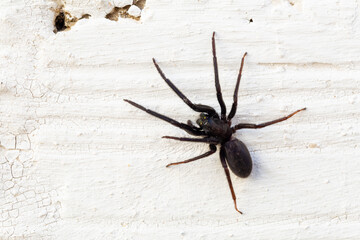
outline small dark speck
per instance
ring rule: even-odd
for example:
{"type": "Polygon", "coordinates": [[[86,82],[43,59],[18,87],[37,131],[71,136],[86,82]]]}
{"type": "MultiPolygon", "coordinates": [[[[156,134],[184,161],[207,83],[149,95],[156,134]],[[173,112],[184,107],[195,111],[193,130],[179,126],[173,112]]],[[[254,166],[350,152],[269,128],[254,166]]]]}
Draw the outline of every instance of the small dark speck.
{"type": "Polygon", "coordinates": [[[253,21],[252,17],[249,21],[249,23],[252,23],[253,21]]]}

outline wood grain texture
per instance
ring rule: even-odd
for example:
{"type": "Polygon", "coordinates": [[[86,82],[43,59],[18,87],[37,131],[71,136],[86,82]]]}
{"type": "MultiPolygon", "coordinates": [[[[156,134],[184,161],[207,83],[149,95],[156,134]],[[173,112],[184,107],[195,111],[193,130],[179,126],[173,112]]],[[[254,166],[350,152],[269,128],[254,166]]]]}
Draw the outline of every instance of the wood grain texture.
{"type": "Polygon", "coordinates": [[[106,2],[68,1],[64,7],[74,15],[91,14],[92,18],[80,21],[68,31],[53,34],[54,13],[49,8],[57,6],[54,1],[3,1],[0,10],[0,63],[1,67],[0,110],[0,238],[9,239],[288,239],[358,239],[360,234],[360,146],[360,79],[360,35],[359,2],[355,0],[343,1],[278,0],[236,1],[187,0],[177,1],[147,1],[140,20],[124,19],[114,22],[103,18],[110,10],[106,2]],[[165,168],[168,163],[182,160],[207,152],[207,144],[180,143],[160,138],[164,135],[187,136],[185,132],[146,114],[124,102],[122,98],[128,98],[180,121],[196,120],[199,115],[190,109],[167,87],[154,68],[151,58],[155,57],[166,75],[195,103],[209,104],[219,111],[214,85],[211,50],[211,33],[216,30],[217,51],[221,85],[225,102],[230,110],[237,73],[243,53],[248,52],[240,85],[238,112],[232,123],[248,122],[259,123],[281,117],[305,106],[307,110],[284,122],[262,129],[237,131],[236,136],[247,144],[254,161],[253,173],[245,180],[232,175],[239,208],[245,215],[240,215],[234,209],[224,173],[217,154],[190,164],[165,168]]]}

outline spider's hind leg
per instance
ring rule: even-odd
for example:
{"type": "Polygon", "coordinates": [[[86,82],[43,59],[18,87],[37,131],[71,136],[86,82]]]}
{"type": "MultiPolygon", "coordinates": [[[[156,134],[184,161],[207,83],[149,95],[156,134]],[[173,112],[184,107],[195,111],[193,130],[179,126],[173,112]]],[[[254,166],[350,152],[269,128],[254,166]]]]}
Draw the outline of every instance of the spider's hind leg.
{"type": "Polygon", "coordinates": [[[168,167],[174,165],[176,165],[192,162],[211,155],[216,152],[216,146],[214,144],[210,144],[209,147],[210,147],[210,151],[207,152],[203,154],[198,156],[184,161],[171,163],[165,166],[168,167]]]}
{"type": "Polygon", "coordinates": [[[230,172],[227,165],[225,157],[225,152],[223,148],[223,146],[220,151],[220,157],[221,163],[224,169],[227,179],[230,190],[234,204],[235,210],[241,214],[243,214],[239,209],[238,211],[237,205],[235,191],[234,191],[230,175],[230,172]]]}

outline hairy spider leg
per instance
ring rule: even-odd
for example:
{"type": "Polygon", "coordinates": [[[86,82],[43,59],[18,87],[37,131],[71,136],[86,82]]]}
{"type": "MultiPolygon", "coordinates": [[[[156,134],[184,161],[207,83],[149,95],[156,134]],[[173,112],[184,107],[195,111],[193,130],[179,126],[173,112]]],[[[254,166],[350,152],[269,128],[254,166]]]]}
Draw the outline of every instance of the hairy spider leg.
{"type": "Polygon", "coordinates": [[[294,115],[301,111],[306,110],[306,108],[302,108],[292,113],[287,116],[277,119],[272,121],[266,122],[259,124],[241,123],[236,125],[233,127],[232,128],[233,132],[235,132],[237,130],[245,128],[250,128],[254,129],[261,128],[274,124],[284,121],[288,119],[294,115]]]}
{"type": "Polygon", "coordinates": [[[217,140],[217,139],[213,137],[197,138],[190,138],[180,137],[166,136],[161,137],[163,138],[175,140],[181,141],[196,142],[205,143],[214,144],[218,144],[221,142],[217,140]]]}
{"type": "Polygon", "coordinates": [[[200,128],[192,127],[188,125],[177,121],[168,117],[146,108],[130,100],[124,99],[124,101],[125,101],[137,108],[151,115],[167,122],[186,131],[189,134],[197,136],[206,135],[204,132],[202,132],[200,128]]]}
{"type": "Polygon", "coordinates": [[[165,166],[168,167],[173,165],[177,165],[187,163],[201,159],[211,155],[216,152],[216,146],[214,144],[210,144],[209,147],[210,147],[210,151],[207,152],[203,154],[193,158],[183,161],[179,162],[171,163],[165,166]]]}
{"type": "Polygon", "coordinates": [[[238,211],[236,200],[236,196],[233,187],[230,175],[230,172],[227,165],[225,157],[225,151],[223,145],[220,150],[220,157],[221,163],[223,167],[224,168],[228,183],[234,203],[235,210],[241,214],[243,214],[239,209],[238,211]]]}
{"type": "Polygon", "coordinates": [[[218,115],[215,110],[215,109],[209,106],[200,104],[195,104],[190,101],[171,81],[167,78],[166,78],[165,74],[164,74],[154,58],[152,59],[155,66],[160,75],[163,79],[174,92],[192,109],[197,112],[205,112],[212,116],[216,115],[217,116],[218,115]]]}
{"type": "Polygon", "coordinates": [[[226,107],[222,96],[221,87],[219,81],[218,67],[216,54],[215,37],[215,32],[213,32],[212,40],[212,44],[213,62],[214,71],[215,81],[215,85],[217,94],[217,98],[221,108],[221,118],[222,120],[226,120],[226,107]]]}
{"type": "Polygon", "coordinates": [[[242,58],[241,64],[237,79],[236,86],[234,91],[233,100],[233,104],[230,112],[228,116],[228,120],[230,120],[235,116],[237,108],[238,97],[238,93],[240,81],[241,79],[242,73],[244,62],[245,57],[247,54],[247,52],[245,52],[242,58]]]}

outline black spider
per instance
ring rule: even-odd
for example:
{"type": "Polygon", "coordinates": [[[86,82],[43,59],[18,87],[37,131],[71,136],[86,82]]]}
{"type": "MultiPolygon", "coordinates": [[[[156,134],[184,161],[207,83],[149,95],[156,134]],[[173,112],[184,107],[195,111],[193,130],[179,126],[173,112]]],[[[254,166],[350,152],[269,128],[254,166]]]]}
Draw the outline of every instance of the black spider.
{"type": "Polygon", "coordinates": [[[191,162],[208,156],[216,152],[217,148],[216,145],[220,143],[220,160],[225,172],[232,196],[234,202],[234,206],[237,211],[242,214],[237,208],[235,192],[234,192],[228,167],[229,166],[233,173],[238,176],[244,178],[248,177],[252,170],[252,160],[249,151],[244,143],[232,136],[237,130],[245,128],[261,128],[286,120],[306,108],[301,109],[294,112],[287,116],[271,121],[259,124],[241,123],[231,127],[231,120],[236,113],[238,97],[237,96],[245,57],[247,53],[243,55],[234,93],[233,98],[233,104],[229,114],[226,118],[226,107],[223,100],[219,81],[217,61],[215,45],[214,32],[212,38],[212,46],[213,60],[217,98],[221,108],[220,117],[215,109],[209,106],[200,104],[194,104],[166,77],[154,59],[153,62],[160,75],[169,86],[187,105],[195,111],[201,113],[199,118],[196,122],[198,126],[194,126],[190,120],[185,124],[153,111],[142,106],[132,101],[125,99],[123,100],[134,106],[150,114],[186,131],[189,134],[197,136],[205,136],[202,138],[189,138],[166,136],[162,137],[181,141],[198,142],[208,143],[211,150],[201,155],[184,161],[169,164],[165,167],[191,162]]]}

